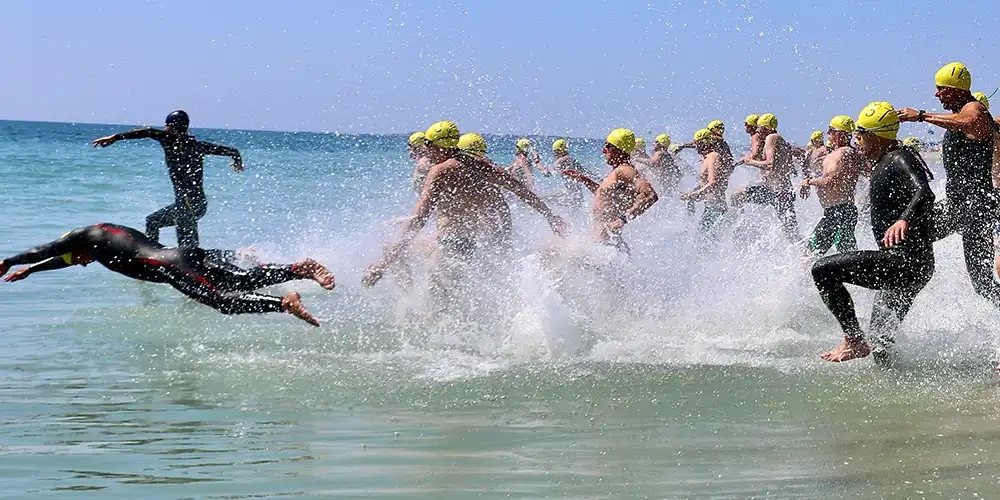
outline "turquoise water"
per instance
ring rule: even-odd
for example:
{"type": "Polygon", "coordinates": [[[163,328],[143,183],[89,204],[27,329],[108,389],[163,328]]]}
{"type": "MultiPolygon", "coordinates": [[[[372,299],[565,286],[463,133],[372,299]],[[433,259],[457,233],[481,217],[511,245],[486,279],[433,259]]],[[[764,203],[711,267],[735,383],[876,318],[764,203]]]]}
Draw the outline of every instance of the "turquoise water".
{"type": "MultiPolygon", "coordinates": [[[[938,272],[903,326],[897,367],[878,370],[868,360],[840,365],[824,364],[817,355],[838,342],[838,328],[817,297],[804,266],[791,256],[765,211],[748,212],[763,221],[761,243],[709,248],[697,242],[680,204],[666,198],[626,231],[635,256],[629,265],[560,268],[558,278],[541,271],[534,253],[550,244],[586,256],[585,213],[567,206],[556,209],[573,221],[574,235],[554,241],[540,217],[515,204],[518,249],[514,257],[471,283],[461,311],[440,318],[430,314],[421,280],[412,292],[387,281],[371,291],[358,286],[360,272],[395,231],[389,220],[408,213],[414,201],[402,137],[197,130],[196,136],[241,148],[248,170],[236,175],[223,159],[211,159],[205,168],[210,211],[200,224],[203,247],[255,247],[264,259],[284,262],[311,255],[331,267],[339,281],[333,293],[302,281],[277,288],[298,290],[324,326],[315,330],[286,315],[225,317],[162,286],[134,282],[96,266],[39,274],[19,283],[0,283],[0,315],[5,341],[0,349],[0,496],[16,498],[617,498],[989,498],[1000,478],[994,445],[1000,435],[1000,387],[989,363],[996,358],[997,312],[971,291],[955,238],[938,244],[938,272]]],[[[152,142],[120,143],[101,151],[89,148],[89,140],[124,128],[109,126],[0,122],[0,173],[5,181],[0,254],[10,255],[76,227],[105,220],[141,228],[146,214],[172,201],[160,149],[152,142]]],[[[798,202],[803,234],[819,218],[814,198],[798,202]]],[[[601,170],[596,143],[573,142],[592,169],[601,170]]],[[[489,138],[498,160],[508,161],[515,137],[489,138]]],[[[860,311],[870,310],[871,293],[852,288],[860,311]]],[[[867,226],[857,229],[863,246],[873,246],[867,226]]],[[[558,182],[542,178],[540,191],[556,192],[558,182]]],[[[753,177],[742,172],[734,186],[753,177]]]]}

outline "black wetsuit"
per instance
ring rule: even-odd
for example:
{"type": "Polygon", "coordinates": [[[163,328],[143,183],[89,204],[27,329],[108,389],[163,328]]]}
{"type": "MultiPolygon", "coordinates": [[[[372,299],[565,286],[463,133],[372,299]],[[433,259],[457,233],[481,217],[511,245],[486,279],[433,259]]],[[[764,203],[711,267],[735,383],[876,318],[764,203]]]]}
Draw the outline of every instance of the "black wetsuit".
{"type": "Polygon", "coordinates": [[[84,254],[111,270],[137,280],[169,284],[192,299],[228,314],[279,312],[283,310],[281,298],[251,293],[253,290],[306,277],[296,272],[294,265],[279,265],[271,264],[245,269],[211,258],[208,251],[198,248],[168,248],[151,241],[137,229],[109,224],[99,224],[75,230],[56,240],[3,260],[8,265],[36,264],[35,271],[58,269],[71,266],[66,260],[73,254],[84,254]]]}
{"type": "MultiPolygon", "coordinates": [[[[1000,308],[1000,285],[994,279],[994,252],[992,244],[992,234],[998,218],[998,195],[992,184],[993,135],[984,140],[971,140],[961,131],[947,130],[942,141],[942,160],[946,174],[946,199],[939,202],[934,209],[935,241],[957,232],[961,234],[966,267],[976,292],[1000,308]]],[[[996,127],[991,117],[990,123],[996,127]]]]}
{"type": "Polygon", "coordinates": [[[904,318],[917,294],[930,280],[934,270],[932,213],[934,197],[928,183],[928,173],[923,164],[912,152],[905,148],[897,148],[886,153],[874,167],[870,181],[871,219],[873,234],[880,247],[877,251],[852,251],[822,258],[811,269],[822,299],[841,325],[847,339],[861,339],[862,334],[851,297],[844,284],[848,283],[867,288],[880,290],[873,305],[871,326],[873,335],[890,341],[892,326],[904,318]],[[887,249],[881,244],[886,231],[899,220],[906,220],[909,224],[904,241],[887,249]]]}
{"type": "Polygon", "coordinates": [[[235,160],[241,158],[237,149],[196,140],[193,136],[183,133],[177,133],[151,128],[143,128],[116,135],[121,139],[135,139],[148,138],[156,140],[163,148],[167,167],[174,191],[175,202],[147,216],[146,221],[146,235],[154,242],[159,242],[159,230],[164,227],[176,226],[178,246],[189,248],[197,247],[199,243],[197,221],[206,214],[207,202],[203,187],[204,167],[204,156],[209,155],[229,156],[235,160]]]}

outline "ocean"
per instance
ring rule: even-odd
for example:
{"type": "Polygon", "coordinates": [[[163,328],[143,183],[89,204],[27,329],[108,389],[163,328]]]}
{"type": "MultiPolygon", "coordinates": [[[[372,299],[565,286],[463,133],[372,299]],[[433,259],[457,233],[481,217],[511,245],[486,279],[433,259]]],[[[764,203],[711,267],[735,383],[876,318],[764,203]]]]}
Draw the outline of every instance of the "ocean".
{"type": "MultiPolygon", "coordinates": [[[[338,287],[330,293],[305,280],[275,287],[274,294],[296,289],[323,325],[315,329],[286,314],[225,316],[183,297],[167,286],[136,282],[94,265],[34,275],[21,283],[0,283],[0,498],[242,499],[247,498],[989,498],[996,495],[1000,472],[995,446],[1000,434],[1000,378],[992,369],[1000,336],[997,311],[971,289],[957,236],[937,243],[937,272],[901,327],[895,366],[881,369],[868,360],[832,365],[817,356],[840,341],[841,331],[820,300],[805,263],[782,238],[772,212],[751,206],[741,220],[755,231],[753,240],[724,237],[718,246],[701,241],[682,203],[668,196],[625,228],[634,255],[626,262],[607,258],[588,244],[586,207],[552,205],[572,223],[569,238],[554,237],[539,214],[512,200],[516,237],[515,254],[471,279],[453,310],[436,310],[418,262],[413,286],[405,289],[391,275],[371,290],[360,286],[360,276],[400,228],[393,219],[408,215],[415,201],[403,136],[193,130],[196,137],[240,148],[247,171],[234,174],[224,157],[205,161],[209,212],[200,222],[202,247],[251,248],[265,261],[286,262],[312,256],[335,272],[338,287]],[[551,269],[542,265],[538,252],[553,248],[568,256],[551,269]]],[[[0,254],[11,255],[84,225],[106,221],[143,229],[145,215],[173,201],[161,149],[152,141],[121,142],[105,149],[91,149],[89,141],[129,127],[56,123],[0,122],[0,172],[4,181],[0,254]]],[[[601,141],[570,140],[571,151],[594,172],[602,172],[601,141]]],[[[815,196],[797,202],[801,234],[806,235],[821,215],[815,196]]],[[[510,163],[515,137],[487,137],[493,158],[510,163]]],[[[851,287],[864,327],[874,293],[851,287]]],[[[560,180],[539,178],[539,193],[558,193],[560,180]]],[[[857,228],[861,247],[875,248],[868,224],[857,228]]],[[[741,169],[730,189],[754,180],[755,173],[741,169]]],[[[545,159],[551,138],[536,138],[545,159]]],[[[417,247],[426,248],[433,232],[430,226],[417,247]]],[[[934,191],[944,196],[940,165],[934,191]]],[[[697,158],[685,152],[690,170],[697,158]]]]}

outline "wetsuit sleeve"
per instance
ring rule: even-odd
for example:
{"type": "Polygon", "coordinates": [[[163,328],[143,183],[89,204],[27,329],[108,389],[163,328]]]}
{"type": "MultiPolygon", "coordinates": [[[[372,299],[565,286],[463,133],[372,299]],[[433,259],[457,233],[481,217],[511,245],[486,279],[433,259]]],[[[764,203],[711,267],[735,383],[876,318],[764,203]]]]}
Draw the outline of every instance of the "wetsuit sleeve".
{"type": "Polygon", "coordinates": [[[206,155],[227,156],[234,159],[240,159],[241,156],[239,151],[235,148],[228,147],[206,142],[199,141],[199,147],[201,152],[206,155]]]}
{"type": "Polygon", "coordinates": [[[148,127],[146,127],[122,133],[115,134],[119,140],[125,140],[151,138],[158,140],[167,133],[161,130],[148,127]]]}
{"type": "Polygon", "coordinates": [[[3,260],[4,263],[10,266],[18,265],[33,264],[68,253],[82,249],[86,245],[87,239],[87,235],[89,228],[81,228],[68,233],[63,237],[57,240],[35,247],[3,260]]]}
{"type": "Polygon", "coordinates": [[[910,183],[914,189],[914,193],[906,208],[900,216],[899,220],[911,221],[917,218],[929,216],[933,206],[935,196],[929,185],[928,177],[924,167],[917,160],[903,157],[896,160],[896,166],[900,171],[901,181],[910,183]]]}

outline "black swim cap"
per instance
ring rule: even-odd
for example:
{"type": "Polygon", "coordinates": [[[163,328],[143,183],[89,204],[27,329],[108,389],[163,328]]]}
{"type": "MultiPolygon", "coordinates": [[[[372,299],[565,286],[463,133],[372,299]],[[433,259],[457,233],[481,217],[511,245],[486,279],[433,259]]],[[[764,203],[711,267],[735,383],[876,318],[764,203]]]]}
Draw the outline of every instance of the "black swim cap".
{"type": "Polygon", "coordinates": [[[190,120],[188,114],[182,110],[177,110],[172,112],[166,117],[165,122],[166,125],[185,131],[189,128],[190,120]]]}

